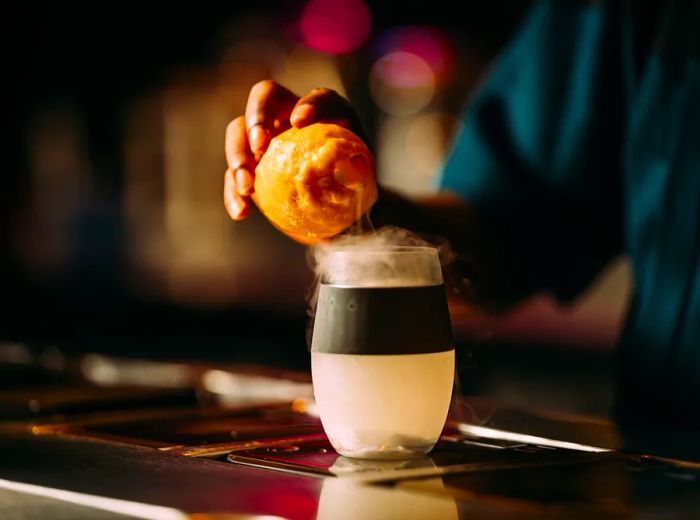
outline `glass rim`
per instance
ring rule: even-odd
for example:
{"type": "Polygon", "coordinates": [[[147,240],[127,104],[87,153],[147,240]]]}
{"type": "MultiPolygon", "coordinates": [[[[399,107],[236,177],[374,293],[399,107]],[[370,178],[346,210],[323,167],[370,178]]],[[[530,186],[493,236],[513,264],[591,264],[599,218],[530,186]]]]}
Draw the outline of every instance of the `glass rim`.
{"type": "Polygon", "coordinates": [[[358,253],[363,255],[372,254],[396,254],[419,253],[433,253],[438,254],[438,248],[433,246],[368,246],[356,245],[354,246],[346,246],[328,247],[324,252],[328,254],[343,253],[349,254],[358,253]]]}

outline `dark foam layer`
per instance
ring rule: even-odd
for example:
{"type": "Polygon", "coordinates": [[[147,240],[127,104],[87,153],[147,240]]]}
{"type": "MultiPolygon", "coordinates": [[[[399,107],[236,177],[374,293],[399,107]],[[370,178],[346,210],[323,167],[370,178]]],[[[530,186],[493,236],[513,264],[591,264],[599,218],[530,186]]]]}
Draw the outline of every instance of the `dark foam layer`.
{"type": "Polygon", "coordinates": [[[448,351],[455,347],[443,284],[417,287],[350,287],[322,284],[320,288],[314,325],[311,350],[315,352],[346,354],[383,355],[416,354],[448,351]]]}

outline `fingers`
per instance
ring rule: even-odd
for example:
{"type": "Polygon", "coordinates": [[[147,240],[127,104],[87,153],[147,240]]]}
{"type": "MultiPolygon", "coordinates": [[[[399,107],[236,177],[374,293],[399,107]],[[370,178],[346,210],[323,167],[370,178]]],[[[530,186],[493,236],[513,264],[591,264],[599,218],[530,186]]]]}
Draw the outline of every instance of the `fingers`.
{"type": "Polygon", "coordinates": [[[241,168],[250,170],[254,170],[256,163],[250,148],[246,131],[245,120],[243,116],[240,116],[235,119],[227,126],[225,140],[225,151],[228,167],[235,171],[241,168]]]}
{"type": "Polygon", "coordinates": [[[225,150],[228,166],[224,180],[224,204],[231,218],[235,220],[243,219],[248,213],[251,203],[249,197],[254,191],[254,174],[257,163],[267,148],[272,138],[293,125],[298,128],[317,122],[332,122],[350,129],[366,141],[359,118],[348,101],[335,91],[325,88],[314,89],[301,99],[288,89],[271,80],[265,80],[254,85],[250,91],[244,115],[233,120],[227,127],[225,141],[225,150]]]}
{"type": "Polygon", "coordinates": [[[233,172],[239,194],[243,196],[249,196],[253,191],[254,178],[253,174],[255,167],[255,161],[249,145],[246,133],[245,120],[242,115],[232,121],[227,127],[225,141],[225,148],[226,158],[229,169],[233,172]]]}
{"type": "Polygon", "coordinates": [[[238,193],[242,196],[249,196],[253,194],[254,188],[254,176],[250,172],[250,171],[244,168],[239,168],[235,173],[234,177],[238,193]]]}
{"type": "Polygon", "coordinates": [[[290,116],[291,124],[298,128],[317,122],[334,123],[348,128],[364,139],[364,133],[358,116],[349,101],[333,90],[325,88],[317,88],[312,90],[298,101],[290,116]]]}
{"type": "Polygon", "coordinates": [[[263,154],[269,144],[271,138],[290,127],[289,119],[293,108],[299,99],[296,95],[286,88],[271,80],[265,80],[254,85],[250,92],[245,113],[245,120],[250,147],[257,160],[263,154]]]}
{"type": "Polygon", "coordinates": [[[224,183],[224,205],[230,217],[234,220],[240,220],[246,217],[250,208],[250,203],[248,198],[241,195],[238,188],[234,171],[230,168],[225,172],[224,183]]]}
{"type": "Polygon", "coordinates": [[[240,116],[232,121],[227,127],[225,141],[225,150],[228,166],[224,180],[224,203],[227,211],[233,220],[240,220],[246,217],[250,208],[250,203],[248,197],[253,191],[254,179],[252,172],[254,172],[255,162],[248,143],[244,117],[240,116]]]}

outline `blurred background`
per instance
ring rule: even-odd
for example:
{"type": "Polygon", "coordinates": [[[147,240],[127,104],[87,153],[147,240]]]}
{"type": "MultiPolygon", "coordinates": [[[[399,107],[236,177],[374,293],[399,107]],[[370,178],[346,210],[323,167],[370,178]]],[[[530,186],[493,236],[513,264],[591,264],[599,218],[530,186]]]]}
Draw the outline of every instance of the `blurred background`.
{"type": "MultiPolygon", "coordinates": [[[[329,87],[349,98],[360,114],[377,157],[380,183],[409,195],[429,194],[469,96],[531,5],[529,1],[471,2],[457,7],[446,1],[389,3],[352,0],[287,1],[168,4],[135,3],[14,5],[7,19],[5,77],[10,86],[5,105],[8,144],[0,192],[0,283],[3,308],[0,317],[0,340],[71,352],[92,352],[159,359],[196,359],[261,362],[291,368],[307,369],[305,296],[312,282],[304,248],[274,230],[256,210],[241,224],[230,221],[222,205],[223,140],[226,123],[243,112],[249,88],[257,81],[271,77],[301,95],[315,86],[329,87]]],[[[604,413],[610,405],[612,349],[619,330],[629,288],[628,264],[619,258],[578,302],[563,308],[544,295],[537,296],[502,317],[483,319],[465,302],[451,302],[455,327],[458,333],[462,391],[521,404],[535,404],[568,410],[604,413]]]]}

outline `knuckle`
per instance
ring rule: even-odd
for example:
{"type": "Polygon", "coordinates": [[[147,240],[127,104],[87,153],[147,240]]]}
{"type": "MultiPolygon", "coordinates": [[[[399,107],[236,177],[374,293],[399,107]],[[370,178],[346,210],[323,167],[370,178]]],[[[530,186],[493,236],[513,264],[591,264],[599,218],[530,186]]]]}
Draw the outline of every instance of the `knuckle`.
{"type": "Polygon", "coordinates": [[[346,99],[340,94],[335,90],[323,87],[319,89],[318,97],[322,98],[334,103],[345,103],[346,99]]]}
{"type": "Polygon", "coordinates": [[[323,96],[337,94],[337,92],[331,89],[324,87],[316,87],[309,92],[313,95],[319,96],[323,96]]]}
{"type": "Polygon", "coordinates": [[[231,169],[235,171],[245,165],[247,161],[247,154],[240,150],[235,150],[231,155],[231,163],[230,165],[231,169]]]}

